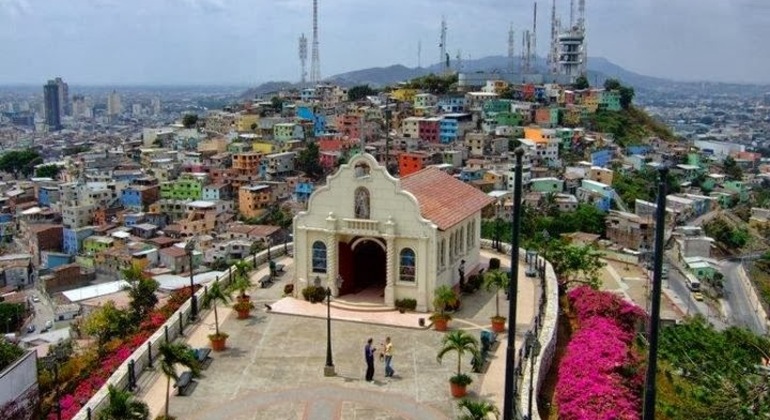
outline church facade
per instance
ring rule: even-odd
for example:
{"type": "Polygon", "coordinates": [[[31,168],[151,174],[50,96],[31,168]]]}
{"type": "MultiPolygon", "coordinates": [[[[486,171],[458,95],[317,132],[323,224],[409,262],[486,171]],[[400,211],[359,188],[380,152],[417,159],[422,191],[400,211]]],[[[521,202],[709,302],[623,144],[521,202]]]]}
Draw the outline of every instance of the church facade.
{"type": "Polygon", "coordinates": [[[394,178],[369,154],[358,154],[327,178],[327,184],[314,192],[309,199],[307,210],[294,217],[295,285],[298,292],[309,284],[331,288],[334,297],[368,290],[377,291],[379,303],[393,307],[397,299],[411,298],[417,300],[417,311],[432,311],[433,290],[440,285],[454,285],[459,282],[461,268],[471,271],[478,264],[481,210],[494,200],[476,189],[435,168],[428,168],[400,179],[394,178]]]}

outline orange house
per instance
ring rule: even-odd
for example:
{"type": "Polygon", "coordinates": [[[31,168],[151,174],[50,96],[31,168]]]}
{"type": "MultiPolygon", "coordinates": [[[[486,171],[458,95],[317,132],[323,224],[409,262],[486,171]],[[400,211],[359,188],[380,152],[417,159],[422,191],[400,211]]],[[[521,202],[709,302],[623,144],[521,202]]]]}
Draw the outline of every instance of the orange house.
{"type": "Polygon", "coordinates": [[[423,169],[432,163],[431,155],[424,152],[405,152],[398,155],[399,175],[402,177],[406,176],[423,169]]]}

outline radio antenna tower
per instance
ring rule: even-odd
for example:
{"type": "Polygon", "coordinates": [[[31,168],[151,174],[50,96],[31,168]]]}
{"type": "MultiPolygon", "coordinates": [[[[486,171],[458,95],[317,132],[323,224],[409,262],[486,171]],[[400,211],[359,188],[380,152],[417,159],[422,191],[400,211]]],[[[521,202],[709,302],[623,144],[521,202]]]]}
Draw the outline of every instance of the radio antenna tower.
{"type": "Polygon", "coordinates": [[[573,28],[575,24],[575,0],[570,0],[570,6],[569,29],[573,28]]]}
{"type": "Polygon", "coordinates": [[[509,71],[514,74],[515,70],[515,62],[514,57],[515,53],[514,46],[515,39],[515,35],[512,23],[511,22],[508,34],[508,51],[509,71]]]}
{"type": "Polygon", "coordinates": [[[307,53],[307,39],[303,32],[299,39],[299,57],[301,64],[301,84],[304,86],[306,82],[306,75],[307,77],[306,68],[306,63],[308,54],[307,53]]]}
{"type": "Polygon", "coordinates": [[[552,4],[551,21],[551,39],[549,57],[549,69],[551,74],[556,74],[558,71],[558,33],[560,24],[556,12],[556,0],[553,0],[552,4]]]}
{"type": "Polygon", "coordinates": [[[582,57],[580,69],[581,74],[587,75],[587,62],[588,58],[587,51],[587,41],[585,25],[585,0],[579,0],[579,12],[578,23],[579,31],[583,38],[582,53],[582,57]]]}
{"type": "Polygon", "coordinates": [[[522,38],[521,61],[521,70],[522,74],[529,74],[529,63],[530,53],[529,55],[530,47],[529,49],[530,43],[530,34],[529,30],[524,30],[522,38]]]}
{"type": "Polygon", "coordinates": [[[460,73],[462,70],[462,61],[461,50],[458,49],[456,57],[456,69],[457,73],[460,73]]]}
{"type": "Polygon", "coordinates": [[[532,66],[536,69],[537,65],[537,6],[537,2],[534,2],[533,25],[533,29],[531,41],[532,66]]]}
{"type": "Polygon", "coordinates": [[[439,45],[440,49],[440,59],[439,63],[442,63],[445,68],[445,71],[449,72],[449,62],[446,50],[446,44],[447,26],[446,21],[444,16],[442,16],[441,24],[440,43],[439,45]]]}
{"type": "Polygon", "coordinates": [[[311,70],[310,73],[310,82],[314,85],[320,82],[321,78],[320,71],[319,40],[318,35],[318,0],[313,0],[313,22],[312,45],[311,70]]]}
{"type": "Polygon", "coordinates": [[[421,63],[421,53],[422,51],[421,40],[418,40],[417,53],[417,66],[418,68],[422,68],[421,63]]]}

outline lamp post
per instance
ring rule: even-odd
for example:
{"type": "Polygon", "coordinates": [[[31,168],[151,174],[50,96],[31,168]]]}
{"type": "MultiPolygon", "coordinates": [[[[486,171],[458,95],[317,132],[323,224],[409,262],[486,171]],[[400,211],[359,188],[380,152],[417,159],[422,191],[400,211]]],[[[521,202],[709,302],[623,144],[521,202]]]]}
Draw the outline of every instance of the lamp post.
{"type": "Polygon", "coordinates": [[[11,318],[9,317],[10,318],[6,318],[6,334],[10,333],[10,324],[11,318]]]}
{"type": "Polygon", "coordinates": [[[508,293],[510,301],[508,319],[509,319],[507,340],[506,357],[503,420],[513,420],[517,415],[517,396],[515,372],[515,361],[516,353],[515,344],[518,283],[518,271],[521,213],[522,177],[522,161],[524,150],[520,146],[515,150],[516,159],[515,174],[514,179],[513,212],[511,258],[511,280],[509,284],[508,293]]]}
{"type": "Polygon", "coordinates": [[[332,376],[336,376],[335,369],[333,362],[332,355],[331,332],[330,304],[332,292],[329,286],[326,287],[327,309],[327,342],[326,361],[324,369],[324,376],[328,377],[332,376]]]}
{"type": "Polygon", "coordinates": [[[190,272],[190,280],[191,302],[191,308],[190,319],[193,320],[197,319],[198,311],[197,298],[195,294],[194,283],[193,254],[195,247],[194,240],[190,239],[185,246],[185,249],[187,253],[189,258],[190,272]]]}
{"type": "Polygon", "coordinates": [[[652,288],[649,335],[649,351],[645,382],[643,413],[643,420],[653,420],[655,416],[656,392],[656,383],[658,344],[662,275],[662,270],[664,247],[664,231],[665,227],[667,184],[668,168],[664,167],[659,170],[659,178],[655,229],[654,254],[652,288]]]}
{"type": "Polygon", "coordinates": [[[530,379],[529,383],[528,406],[528,414],[527,418],[528,420],[532,419],[534,384],[534,369],[535,361],[541,350],[541,345],[536,335],[531,331],[527,331],[526,342],[530,359],[530,379]]]}

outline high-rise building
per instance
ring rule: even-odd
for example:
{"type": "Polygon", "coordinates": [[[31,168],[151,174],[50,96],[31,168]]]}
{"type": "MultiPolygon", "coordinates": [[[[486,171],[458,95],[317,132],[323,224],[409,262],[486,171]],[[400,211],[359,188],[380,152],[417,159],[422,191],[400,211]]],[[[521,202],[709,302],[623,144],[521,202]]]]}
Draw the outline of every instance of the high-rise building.
{"type": "Polygon", "coordinates": [[[115,116],[120,115],[122,111],[121,100],[120,95],[114,90],[108,95],[107,108],[107,112],[108,116],[115,116]]]}
{"type": "Polygon", "coordinates": [[[57,131],[61,129],[61,110],[59,94],[59,85],[53,80],[49,80],[45,86],[44,84],[44,106],[45,122],[49,131],[57,131]]]}
{"type": "Polygon", "coordinates": [[[62,78],[58,77],[54,80],[58,87],[59,99],[59,110],[60,116],[67,116],[71,115],[71,107],[69,99],[68,83],[64,82],[62,78]]]}
{"type": "Polygon", "coordinates": [[[160,115],[161,111],[161,105],[160,98],[154,97],[151,101],[151,106],[153,115],[157,116],[160,115]]]}

